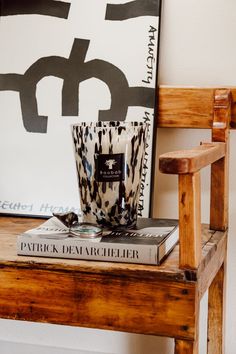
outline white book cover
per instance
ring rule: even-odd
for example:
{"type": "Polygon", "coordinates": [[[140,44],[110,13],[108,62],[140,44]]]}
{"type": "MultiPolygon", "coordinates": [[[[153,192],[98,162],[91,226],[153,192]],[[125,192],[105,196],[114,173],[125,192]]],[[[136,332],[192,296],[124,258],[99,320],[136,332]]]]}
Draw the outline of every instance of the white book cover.
{"type": "Polygon", "coordinates": [[[160,0],[68,0],[64,1],[42,0],[27,0],[23,2],[16,0],[0,0],[0,125],[0,213],[51,216],[53,212],[66,212],[70,210],[79,213],[79,196],[70,127],[73,123],[110,120],[144,121],[151,125],[145,164],[140,201],[141,216],[148,216],[150,195],[152,143],[153,137],[156,76],[157,69],[160,10],[160,0]]]}
{"type": "Polygon", "coordinates": [[[91,224],[80,224],[77,228],[72,226],[71,228],[66,227],[62,222],[55,217],[52,217],[41,225],[36,228],[27,231],[17,237],[17,255],[64,258],[92,260],[147,264],[153,264],[158,265],[161,261],[172,249],[178,241],[179,232],[178,231],[178,225],[176,220],[164,220],[145,218],[139,218],[137,225],[134,229],[100,229],[101,231],[96,238],[88,238],[87,230],[97,229],[97,227],[91,224]],[[78,232],[81,227],[83,231],[78,232]]]}

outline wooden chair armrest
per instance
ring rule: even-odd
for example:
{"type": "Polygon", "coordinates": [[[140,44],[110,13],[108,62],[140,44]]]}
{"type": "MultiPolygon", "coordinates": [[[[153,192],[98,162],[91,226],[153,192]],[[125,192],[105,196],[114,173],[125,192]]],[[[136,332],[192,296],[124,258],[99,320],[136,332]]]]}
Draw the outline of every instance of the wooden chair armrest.
{"type": "Polygon", "coordinates": [[[225,142],[213,142],[211,143],[202,143],[199,147],[188,150],[183,150],[167,153],[160,156],[159,163],[160,172],[171,174],[178,174],[179,186],[179,212],[180,246],[180,268],[185,269],[197,269],[200,263],[201,255],[201,205],[200,170],[210,164],[212,164],[212,166],[219,161],[223,160],[226,155],[227,147],[225,142]]]}
{"type": "Polygon", "coordinates": [[[166,153],[159,157],[159,168],[162,173],[171,174],[185,174],[192,173],[196,172],[210,164],[211,164],[225,156],[226,150],[226,144],[221,142],[215,142],[213,143],[203,143],[198,147],[188,150],[182,150],[166,153]]]}

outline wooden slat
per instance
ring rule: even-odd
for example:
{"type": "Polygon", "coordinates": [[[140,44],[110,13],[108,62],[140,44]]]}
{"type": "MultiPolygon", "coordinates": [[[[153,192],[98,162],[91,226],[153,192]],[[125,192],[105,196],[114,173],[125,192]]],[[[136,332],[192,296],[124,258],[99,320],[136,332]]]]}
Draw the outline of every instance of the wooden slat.
{"type": "MultiPolygon", "coordinates": [[[[157,123],[158,127],[185,128],[211,128],[213,121],[213,112],[214,94],[215,88],[204,88],[182,87],[169,87],[161,86],[157,92],[159,102],[158,106],[157,123]]],[[[236,129],[236,88],[232,86],[231,90],[233,99],[232,116],[230,124],[231,128],[236,129]]]]}
{"type": "Polygon", "coordinates": [[[180,259],[180,268],[185,269],[197,269],[199,265],[201,257],[201,236],[200,193],[200,172],[195,172],[197,173],[179,175],[179,215],[180,259]]]}
{"type": "Polygon", "coordinates": [[[215,94],[212,139],[213,142],[221,142],[225,143],[226,151],[225,157],[211,165],[211,186],[210,221],[210,227],[215,230],[226,230],[228,226],[228,216],[229,180],[229,131],[229,126],[231,114],[231,92],[228,90],[216,90],[215,94]]]}
{"type": "Polygon", "coordinates": [[[164,173],[175,174],[183,174],[196,172],[219,159],[225,156],[225,143],[204,143],[201,145],[193,149],[185,150],[181,150],[167,153],[160,156],[159,161],[159,167],[160,171],[164,173]]]}

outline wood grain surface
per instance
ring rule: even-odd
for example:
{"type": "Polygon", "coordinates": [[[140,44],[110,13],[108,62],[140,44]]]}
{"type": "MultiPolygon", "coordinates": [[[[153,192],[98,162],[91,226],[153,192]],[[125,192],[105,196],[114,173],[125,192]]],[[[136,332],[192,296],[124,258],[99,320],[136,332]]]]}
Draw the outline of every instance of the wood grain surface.
{"type": "Polygon", "coordinates": [[[226,279],[225,274],[226,263],[223,263],[221,267],[217,273],[209,289],[208,300],[208,354],[224,354],[225,352],[224,334],[225,320],[225,283],[226,279]]]}
{"type": "MultiPolygon", "coordinates": [[[[160,86],[157,92],[158,97],[157,100],[158,107],[157,122],[158,127],[175,128],[212,128],[213,120],[213,106],[214,102],[215,88],[177,87],[160,86]]],[[[230,127],[235,130],[236,126],[236,87],[230,87],[232,95],[232,114],[230,122],[230,127]]]]}
{"type": "Polygon", "coordinates": [[[232,108],[232,93],[228,90],[216,90],[215,95],[213,120],[212,137],[212,142],[222,142],[225,144],[226,152],[224,157],[212,164],[211,169],[211,190],[210,213],[210,224],[212,229],[225,231],[228,226],[229,185],[229,127],[232,108]]]}
{"type": "Polygon", "coordinates": [[[199,146],[193,149],[175,151],[167,153],[160,155],[159,160],[159,168],[162,173],[173,174],[183,174],[192,173],[196,172],[210,164],[220,159],[225,156],[226,150],[226,143],[203,143],[199,146]]]}
{"type": "Polygon", "coordinates": [[[201,215],[200,180],[200,172],[195,172],[197,173],[179,175],[179,223],[180,253],[179,257],[180,261],[180,268],[187,269],[197,269],[200,263],[201,258],[202,254],[201,249],[201,215]]]}
{"type": "Polygon", "coordinates": [[[17,217],[1,217],[0,219],[0,267],[1,271],[0,284],[0,317],[5,318],[72,325],[125,331],[137,333],[155,334],[176,337],[184,339],[195,339],[195,322],[196,324],[198,289],[197,282],[217,250],[217,239],[210,243],[216,233],[208,229],[206,224],[202,230],[202,254],[201,271],[186,271],[178,268],[178,245],[160,267],[156,266],[101,262],[96,262],[21,256],[16,256],[16,238],[18,234],[40,224],[43,220],[17,217]],[[210,252],[212,257],[207,257],[210,252]]]}
{"type": "Polygon", "coordinates": [[[175,354],[198,354],[198,342],[194,341],[182,340],[176,340],[175,343],[175,354]]]}

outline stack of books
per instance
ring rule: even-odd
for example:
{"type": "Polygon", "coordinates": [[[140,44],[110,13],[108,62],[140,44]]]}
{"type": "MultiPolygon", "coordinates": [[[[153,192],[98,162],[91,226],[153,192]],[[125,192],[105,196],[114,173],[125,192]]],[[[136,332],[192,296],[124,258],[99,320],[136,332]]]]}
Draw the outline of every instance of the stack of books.
{"type": "Polygon", "coordinates": [[[91,239],[87,239],[77,235],[64,225],[57,217],[53,216],[39,227],[29,230],[17,237],[17,254],[21,255],[47,257],[65,258],[85,260],[91,260],[145,264],[159,265],[171,251],[177,243],[179,238],[178,225],[178,220],[143,218],[139,218],[136,227],[132,229],[103,229],[99,236],[91,239]]]}

